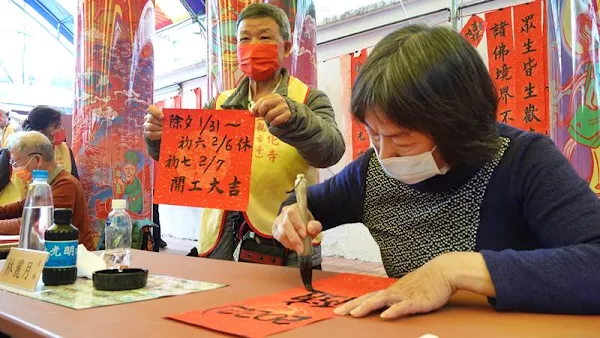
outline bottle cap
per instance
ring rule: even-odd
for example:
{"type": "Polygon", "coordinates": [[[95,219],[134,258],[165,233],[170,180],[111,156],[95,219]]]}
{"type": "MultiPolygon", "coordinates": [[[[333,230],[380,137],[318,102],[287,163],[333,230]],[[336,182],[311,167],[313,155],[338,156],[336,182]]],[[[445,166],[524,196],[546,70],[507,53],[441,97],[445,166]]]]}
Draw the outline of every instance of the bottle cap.
{"type": "Polygon", "coordinates": [[[117,200],[112,200],[112,209],[126,209],[127,205],[126,200],[120,199],[115,199],[117,200]]]}
{"type": "Polygon", "coordinates": [[[72,210],[67,208],[59,208],[54,210],[54,223],[59,224],[70,224],[72,219],[72,210]]]}
{"type": "Polygon", "coordinates": [[[32,178],[35,180],[48,180],[48,171],[46,170],[33,170],[32,174],[32,178]]]}

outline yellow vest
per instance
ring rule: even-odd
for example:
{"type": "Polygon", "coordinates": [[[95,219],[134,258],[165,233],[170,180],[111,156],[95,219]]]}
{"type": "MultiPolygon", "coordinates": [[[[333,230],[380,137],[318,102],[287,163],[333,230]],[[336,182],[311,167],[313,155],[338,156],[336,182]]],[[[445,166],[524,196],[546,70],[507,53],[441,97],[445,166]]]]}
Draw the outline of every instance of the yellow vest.
{"type": "Polygon", "coordinates": [[[0,193],[0,206],[4,206],[10,204],[20,201],[25,198],[23,189],[19,189],[18,183],[13,182],[12,177],[16,175],[11,175],[11,179],[5,187],[0,193]]]}
{"type": "MultiPolygon", "coordinates": [[[[18,176],[13,172],[9,183],[0,193],[0,206],[2,206],[20,201],[26,197],[27,189],[29,182],[18,176]]],[[[65,142],[54,146],[55,152],[55,162],[60,165],[61,165],[64,170],[70,173],[72,172],[71,158],[69,148],[67,144],[65,142]]]]}
{"type": "Polygon", "coordinates": [[[69,173],[72,173],[72,165],[70,151],[68,146],[65,141],[57,145],[54,146],[55,154],[55,163],[61,165],[63,169],[69,173]]]}
{"type": "MultiPolygon", "coordinates": [[[[315,184],[318,180],[318,173],[316,168],[309,166],[295,148],[281,141],[270,133],[263,118],[256,118],[252,160],[249,204],[244,216],[246,221],[252,230],[263,237],[272,238],[271,233],[272,226],[281,205],[288,196],[288,192],[293,190],[297,174],[304,174],[309,184],[315,184]]],[[[221,237],[225,221],[224,210],[214,209],[203,209],[201,219],[199,240],[197,245],[198,253],[202,256],[208,256],[215,248],[221,237]]],[[[304,103],[310,88],[299,80],[290,76],[288,87],[288,98],[296,102],[304,103]]],[[[222,105],[235,91],[235,89],[224,92],[217,96],[216,103],[216,109],[222,109],[222,105]]],[[[315,243],[320,243],[321,235],[315,239],[315,243]]]]}
{"type": "Polygon", "coordinates": [[[0,145],[1,148],[7,148],[8,146],[8,142],[10,135],[14,134],[15,132],[15,128],[13,124],[11,123],[9,123],[5,128],[5,129],[2,135],[2,139],[0,145]]]}

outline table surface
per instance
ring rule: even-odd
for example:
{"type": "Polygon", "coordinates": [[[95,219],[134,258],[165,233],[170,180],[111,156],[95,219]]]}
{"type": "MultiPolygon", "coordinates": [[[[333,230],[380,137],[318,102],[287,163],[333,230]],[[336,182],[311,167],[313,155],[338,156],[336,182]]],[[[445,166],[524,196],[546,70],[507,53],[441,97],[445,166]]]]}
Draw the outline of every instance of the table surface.
{"type": "MultiPolygon", "coordinates": [[[[21,296],[0,290],[0,329],[13,337],[46,337],[54,335],[64,337],[133,337],[140,336],[155,337],[159,336],[180,337],[218,337],[222,334],[163,318],[172,314],[208,308],[302,286],[298,270],[294,268],[278,267],[204,259],[142,251],[133,251],[134,266],[148,268],[152,273],[230,285],[224,288],[181,296],[163,298],[147,301],[82,310],[75,310],[21,296]]],[[[485,298],[460,291],[452,299],[449,305],[434,313],[390,321],[383,321],[376,315],[361,319],[338,317],[279,334],[277,337],[316,337],[336,335],[340,337],[420,337],[425,334],[435,334],[441,338],[452,337],[596,337],[600,337],[600,316],[575,316],[495,312],[488,304],[485,298]]],[[[315,271],[314,279],[318,279],[334,275],[328,272],[315,271]]]]}

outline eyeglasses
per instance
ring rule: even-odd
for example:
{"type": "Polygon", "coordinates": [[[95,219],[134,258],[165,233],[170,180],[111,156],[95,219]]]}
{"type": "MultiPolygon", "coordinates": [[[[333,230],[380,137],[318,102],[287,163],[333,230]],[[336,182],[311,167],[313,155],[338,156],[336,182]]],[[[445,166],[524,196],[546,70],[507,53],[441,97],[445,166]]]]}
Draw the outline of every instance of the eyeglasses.
{"type": "MultiPolygon", "coordinates": [[[[19,167],[18,162],[22,159],[19,159],[19,161],[15,160],[11,158],[9,161],[9,162],[13,168],[19,167]]],[[[40,153],[35,152],[27,155],[27,157],[33,156],[36,155],[43,155],[40,153]]],[[[31,160],[31,157],[29,160],[25,166],[27,166],[31,160]]]]}

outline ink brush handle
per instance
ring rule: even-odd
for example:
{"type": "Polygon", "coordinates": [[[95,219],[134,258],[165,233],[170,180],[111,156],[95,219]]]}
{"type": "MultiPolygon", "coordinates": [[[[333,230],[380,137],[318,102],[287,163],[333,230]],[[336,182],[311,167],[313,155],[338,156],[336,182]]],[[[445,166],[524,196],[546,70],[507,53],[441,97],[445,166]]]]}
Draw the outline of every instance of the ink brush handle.
{"type": "MultiPolygon", "coordinates": [[[[309,221],[308,212],[308,205],[307,198],[308,184],[303,174],[298,174],[295,184],[295,190],[297,206],[299,211],[300,217],[304,225],[307,226],[309,221]]],[[[306,228],[306,235],[303,239],[303,251],[302,256],[312,256],[312,236],[310,236],[308,232],[308,228],[306,228]]]]}

